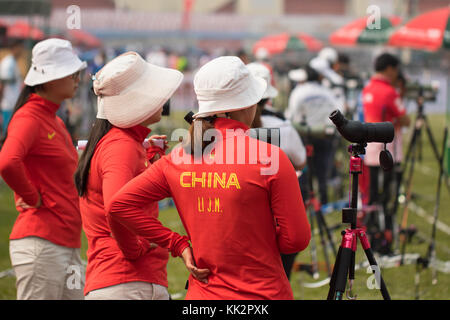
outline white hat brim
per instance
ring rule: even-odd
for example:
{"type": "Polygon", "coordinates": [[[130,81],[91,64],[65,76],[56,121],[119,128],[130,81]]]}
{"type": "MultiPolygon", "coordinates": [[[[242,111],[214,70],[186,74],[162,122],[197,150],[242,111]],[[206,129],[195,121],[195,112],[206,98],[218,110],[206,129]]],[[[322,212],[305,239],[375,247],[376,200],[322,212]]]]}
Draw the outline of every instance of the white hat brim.
{"type": "Polygon", "coordinates": [[[263,78],[257,77],[250,75],[251,79],[250,81],[251,85],[247,89],[243,91],[238,94],[220,100],[208,101],[199,101],[199,112],[193,115],[193,118],[200,118],[222,113],[230,112],[245,109],[254,105],[258,103],[262,99],[267,87],[267,82],[263,78]]]}
{"type": "Polygon", "coordinates": [[[137,80],[118,95],[110,96],[99,96],[98,102],[99,106],[99,114],[96,118],[105,118],[115,126],[122,128],[128,128],[139,124],[146,120],[162,108],[164,104],[174,93],[180,85],[183,78],[183,74],[177,70],[161,67],[147,63],[145,63],[146,67],[145,71],[137,80]]]}
{"type": "Polygon", "coordinates": [[[262,98],[263,99],[271,98],[275,98],[278,94],[278,90],[276,88],[269,84],[266,91],[265,92],[262,98]]]}
{"type": "Polygon", "coordinates": [[[87,67],[87,63],[84,61],[82,61],[77,58],[78,61],[74,61],[72,64],[60,66],[59,68],[47,68],[35,69],[31,66],[25,78],[24,83],[29,86],[34,86],[45,83],[55,80],[61,79],[71,75],[78,71],[85,69],[87,67]]]}

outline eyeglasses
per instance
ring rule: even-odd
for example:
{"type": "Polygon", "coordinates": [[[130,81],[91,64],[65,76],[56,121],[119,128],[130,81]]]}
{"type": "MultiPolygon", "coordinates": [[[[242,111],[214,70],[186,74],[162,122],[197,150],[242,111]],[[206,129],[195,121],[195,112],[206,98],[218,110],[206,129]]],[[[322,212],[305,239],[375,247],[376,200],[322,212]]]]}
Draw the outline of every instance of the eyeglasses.
{"type": "Polygon", "coordinates": [[[75,80],[79,78],[81,73],[81,71],[78,71],[76,72],[71,75],[71,79],[75,80]]]}

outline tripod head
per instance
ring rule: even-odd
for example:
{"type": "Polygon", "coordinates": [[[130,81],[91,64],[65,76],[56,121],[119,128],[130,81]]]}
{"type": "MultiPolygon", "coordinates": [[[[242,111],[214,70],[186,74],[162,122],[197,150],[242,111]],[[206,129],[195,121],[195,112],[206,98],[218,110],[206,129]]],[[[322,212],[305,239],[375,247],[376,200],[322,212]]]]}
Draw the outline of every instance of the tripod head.
{"type": "Polygon", "coordinates": [[[348,150],[349,153],[353,156],[358,156],[362,154],[365,154],[365,148],[367,147],[367,143],[355,143],[357,144],[353,144],[349,145],[348,150]]]}

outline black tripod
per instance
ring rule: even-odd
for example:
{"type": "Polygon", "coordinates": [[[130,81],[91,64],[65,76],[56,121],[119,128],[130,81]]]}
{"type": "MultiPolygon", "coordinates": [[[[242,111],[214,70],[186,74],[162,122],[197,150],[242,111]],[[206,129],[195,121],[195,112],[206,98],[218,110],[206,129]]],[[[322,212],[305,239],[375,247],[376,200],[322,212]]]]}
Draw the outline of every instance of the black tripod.
{"type": "MultiPolygon", "coordinates": [[[[342,300],[346,288],[347,276],[349,280],[349,291],[351,291],[355,275],[355,260],[357,245],[357,239],[359,239],[364,250],[366,256],[374,273],[382,295],[385,300],[390,300],[390,296],[388,292],[377,263],[372,252],[368,238],[364,230],[356,227],[357,221],[358,183],[358,175],[362,173],[362,161],[359,155],[365,153],[366,143],[351,144],[348,150],[351,155],[350,162],[350,173],[352,176],[351,199],[351,207],[342,209],[342,223],[350,223],[351,227],[342,232],[342,241],[337,256],[330,283],[330,287],[327,300],[342,300]]],[[[352,297],[347,294],[348,299],[356,299],[356,297],[352,297]]]]}
{"type": "MultiPolygon", "coordinates": [[[[416,299],[420,299],[419,298],[420,272],[424,269],[429,267],[431,263],[436,262],[436,250],[435,246],[436,234],[436,227],[438,219],[438,215],[440,203],[440,194],[442,181],[445,175],[444,172],[444,167],[445,147],[447,142],[448,130],[447,126],[444,131],[443,143],[442,148],[442,152],[439,158],[439,174],[437,188],[436,200],[434,209],[433,220],[430,243],[425,257],[420,257],[417,259],[416,268],[415,287],[416,285],[416,299]]],[[[432,284],[437,284],[437,272],[436,268],[432,268],[432,284]]]]}
{"type": "MultiPolygon", "coordinates": [[[[308,132],[304,140],[307,154],[307,186],[308,198],[305,204],[306,209],[309,215],[311,230],[314,230],[314,217],[319,229],[320,242],[322,247],[327,271],[329,276],[331,276],[332,270],[328,254],[328,249],[331,248],[333,255],[336,256],[336,250],[332,235],[323,215],[320,202],[317,198],[313,185],[313,167],[314,145],[311,143],[310,132],[308,128],[308,132]]],[[[312,262],[311,267],[311,273],[314,279],[319,279],[319,268],[317,256],[317,248],[314,234],[312,234],[311,241],[311,258],[312,262]]]]}
{"type": "Polygon", "coordinates": [[[441,157],[437,147],[437,145],[430,128],[428,120],[424,111],[423,97],[418,97],[417,102],[418,108],[417,115],[415,120],[414,129],[407,151],[405,158],[404,165],[397,187],[396,196],[392,212],[395,214],[398,209],[400,194],[400,187],[403,182],[403,175],[408,169],[408,174],[405,186],[405,198],[400,228],[396,228],[398,233],[396,236],[397,246],[401,251],[401,259],[400,264],[403,264],[404,260],[404,256],[406,249],[406,245],[410,237],[411,233],[407,228],[409,212],[408,207],[412,197],[412,182],[415,164],[417,157],[421,158],[421,153],[417,152],[421,149],[422,131],[424,127],[434,154],[439,164],[441,161],[441,157]]]}

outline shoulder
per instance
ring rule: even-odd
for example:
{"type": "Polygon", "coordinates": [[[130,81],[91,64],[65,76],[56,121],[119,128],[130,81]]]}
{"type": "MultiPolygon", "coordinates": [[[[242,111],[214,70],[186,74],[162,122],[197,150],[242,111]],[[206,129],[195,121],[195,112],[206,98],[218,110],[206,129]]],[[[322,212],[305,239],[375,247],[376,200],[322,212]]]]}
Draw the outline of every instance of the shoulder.
{"type": "Polygon", "coordinates": [[[40,126],[39,127],[39,123],[40,119],[39,116],[30,110],[29,105],[30,107],[30,102],[27,102],[15,112],[12,117],[9,127],[13,128],[14,127],[19,126],[22,131],[26,126],[27,130],[31,129],[38,130],[40,126]]]}
{"type": "Polygon", "coordinates": [[[117,128],[112,128],[97,144],[97,150],[98,154],[110,158],[121,159],[124,161],[128,161],[139,157],[140,148],[143,149],[143,146],[136,141],[121,130],[117,128]]]}
{"type": "Polygon", "coordinates": [[[395,100],[396,99],[400,96],[399,95],[396,89],[391,85],[387,84],[385,90],[386,91],[386,95],[390,98],[395,100]]]}
{"type": "Polygon", "coordinates": [[[273,161],[279,162],[282,158],[287,157],[283,151],[279,146],[248,136],[247,138],[254,143],[249,143],[249,153],[255,152],[257,159],[258,163],[263,164],[269,163],[273,163],[273,161]],[[257,149],[253,150],[251,146],[256,146],[257,144],[257,149]]]}
{"type": "Polygon", "coordinates": [[[377,88],[375,88],[371,91],[373,94],[375,96],[382,99],[385,103],[390,104],[394,103],[394,102],[399,96],[398,92],[396,90],[391,84],[383,82],[384,83],[379,84],[377,88]]]}
{"type": "Polygon", "coordinates": [[[65,126],[65,124],[63,120],[58,116],[56,116],[56,121],[61,124],[65,126]]]}

